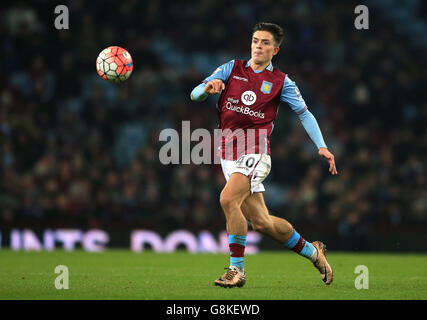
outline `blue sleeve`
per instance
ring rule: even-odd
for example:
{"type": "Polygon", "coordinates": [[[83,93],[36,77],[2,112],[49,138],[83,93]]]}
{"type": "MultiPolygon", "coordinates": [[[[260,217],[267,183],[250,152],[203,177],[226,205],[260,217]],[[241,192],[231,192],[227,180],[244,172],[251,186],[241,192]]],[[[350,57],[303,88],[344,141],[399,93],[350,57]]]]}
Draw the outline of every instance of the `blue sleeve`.
{"type": "Polygon", "coordinates": [[[209,95],[204,92],[204,89],[206,85],[206,83],[214,79],[219,79],[225,82],[227,81],[231,73],[234,66],[234,60],[232,60],[217,68],[210,76],[204,79],[203,83],[200,84],[192,90],[191,95],[190,93],[191,100],[199,102],[206,100],[207,96],[209,95]]]}
{"type": "Polygon", "coordinates": [[[281,101],[285,102],[290,106],[293,111],[297,113],[306,131],[312,140],[316,145],[318,149],[322,147],[327,148],[325,143],[321,132],[317,122],[313,114],[309,111],[303,98],[302,97],[300,92],[294,81],[293,81],[286,75],[283,86],[281,96],[281,101]]]}
{"type": "Polygon", "coordinates": [[[232,60],[222,65],[215,70],[209,77],[205,78],[206,79],[202,82],[206,83],[214,79],[219,79],[225,82],[227,81],[231,73],[234,66],[234,60],[232,60]]]}
{"type": "Polygon", "coordinates": [[[194,101],[200,102],[206,100],[206,99],[208,96],[209,95],[204,92],[204,89],[206,85],[205,83],[202,83],[193,89],[190,95],[191,100],[194,101]]]}
{"type": "Polygon", "coordinates": [[[305,111],[298,115],[306,131],[310,137],[311,139],[316,145],[318,149],[322,147],[327,148],[327,147],[325,143],[321,132],[317,122],[315,118],[312,113],[308,110],[305,110],[305,111]]]}
{"type": "Polygon", "coordinates": [[[292,110],[298,114],[300,114],[306,110],[307,110],[306,104],[304,100],[301,95],[299,90],[295,83],[286,75],[283,86],[281,94],[281,101],[285,102],[290,106],[292,110]]]}

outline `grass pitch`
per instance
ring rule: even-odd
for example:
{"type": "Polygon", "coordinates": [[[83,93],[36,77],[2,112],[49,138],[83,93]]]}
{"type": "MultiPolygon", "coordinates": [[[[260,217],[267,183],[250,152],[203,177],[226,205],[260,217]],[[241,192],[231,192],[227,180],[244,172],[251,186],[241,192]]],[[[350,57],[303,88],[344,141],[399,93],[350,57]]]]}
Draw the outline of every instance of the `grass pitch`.
{"type": "Polygon", "coordinates": [[[427,255],[406,254],[354,253],[328,252],[328,260],[334,271],[334,281],[331,286],[325,286],[321,280],[318,272],[309,261],[290,251],[280,252],[265,252],[244,257],[247,280],[245,287],[228,289],[214,286],[212,281],[222,274],[229,261],[228,254],[192,254],[185,252],[162,254],[146,251],[142,253],[134,253],[128,250],[110,250],[100,253],[91,253],[82,251],[66,252],[62,251],[42,252],[31,252],[0,250],[0,299],[46,299],[50,300],[65,299],[123,299],[178,300],[289,300],[302,299],[309,300],[326,299],[331,300],[351,299],[374,300],[385,299],[427,299],[427,255]],[[69,290],[59,290],[55,289],[55,278],[60,275],[54,272],[57,265],[66,265],[69,271],[69,290]],[[354,272],[357,265],[367,266],[369,273],[369,289],[356,290],[354,281],[359,275],[354,272]]]}

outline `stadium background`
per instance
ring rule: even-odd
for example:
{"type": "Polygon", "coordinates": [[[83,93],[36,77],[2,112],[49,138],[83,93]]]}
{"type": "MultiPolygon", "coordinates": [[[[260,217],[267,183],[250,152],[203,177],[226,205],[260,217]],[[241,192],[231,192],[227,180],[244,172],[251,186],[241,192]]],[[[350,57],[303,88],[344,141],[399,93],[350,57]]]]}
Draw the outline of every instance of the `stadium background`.
{"type": "MultiPolygon", "coordinates": [[[[331,250],[364,250],[425,251],[427,241],[427,164],[426,27],[427,5],[421,1],[269,1],[82,1],[69,1],[2,1],[0,5],[0,130],[1,134],[0,227],[3,247],[7,246],[9,230],[30,228],[36,231],[59,228],[100,229],[118,233],[136,229],[154,230],[163,235],[178,229],[219,232],[224,229],[224,219],[218,199],[224,180],[219,166],[203,165],[162,165],[158,158],[160,129],[169,128],[181,129],[181,120],[191,120],[191,128],[216,128],[215,97],[203,103],[190,102],[189,95],[192,89],[219,65],[234,58],[249,59],[251,29],[258,20],[276,22],[285,28],[285,39],[280,53],[272,63],[287,73],[298,85],[309,108],[317,119],[327,144],[335,155],[339,176],[328,175],[326,162],[318,157],[315,148],[294,114],[285,104],[281,105],[272,140],[272,171],[266,182],[266,201],[273,214],[287,218],[309,240],[324,239],[331,250]],[[130,51],[134,61],[134,73],[128,81],[118,86],[103,82],[95,72],[95,60],[99,52],[108,45],[119,45],[130,51]],[[59,4],[67,4],[70,14],[70,30],[54,29],[54,7],[59,4]],[[354,29],[354,8],[359,4],[366,4],[370,11],[370,30],[354,29]]],[[[264,248],[279,248],[266,241],[264,248]]]]}

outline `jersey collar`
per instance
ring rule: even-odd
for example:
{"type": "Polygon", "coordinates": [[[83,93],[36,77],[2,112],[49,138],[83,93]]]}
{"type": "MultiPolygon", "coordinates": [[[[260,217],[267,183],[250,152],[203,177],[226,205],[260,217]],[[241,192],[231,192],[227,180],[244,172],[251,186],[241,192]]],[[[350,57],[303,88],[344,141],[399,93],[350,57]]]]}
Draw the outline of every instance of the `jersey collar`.
{"type": "MultiPolygon", "coordinates": [[[[271,71],[272,73],[273,69],[272,62],[270,62],[268,66],[267,65],[266,70],[271,71]]],[[[249,67],[251,62],[251,58],[250,61],[249,59],[246,65],[246,67],[249,67]]]]}

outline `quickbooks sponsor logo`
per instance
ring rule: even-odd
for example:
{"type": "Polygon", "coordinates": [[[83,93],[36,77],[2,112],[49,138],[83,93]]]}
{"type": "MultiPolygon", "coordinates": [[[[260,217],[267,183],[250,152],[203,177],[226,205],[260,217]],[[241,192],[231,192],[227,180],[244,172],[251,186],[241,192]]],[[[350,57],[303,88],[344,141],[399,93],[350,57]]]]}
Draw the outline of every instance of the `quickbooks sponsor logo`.
{"type": "Polygon", "coordinates": [[[243,114],[262,119],[264,119],[264,113],[259,112],[255,112],[248,107],[238,106],[236,106],[229,102],[227,102],[226,105],[226,107],[228,110],[243,114]]]}

